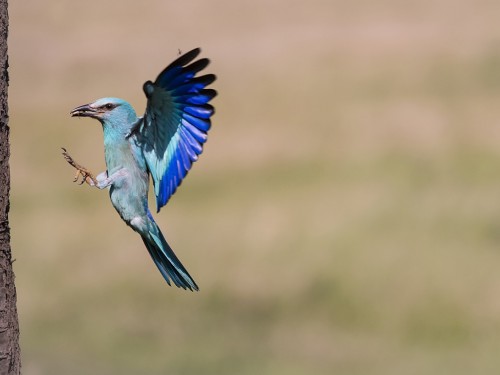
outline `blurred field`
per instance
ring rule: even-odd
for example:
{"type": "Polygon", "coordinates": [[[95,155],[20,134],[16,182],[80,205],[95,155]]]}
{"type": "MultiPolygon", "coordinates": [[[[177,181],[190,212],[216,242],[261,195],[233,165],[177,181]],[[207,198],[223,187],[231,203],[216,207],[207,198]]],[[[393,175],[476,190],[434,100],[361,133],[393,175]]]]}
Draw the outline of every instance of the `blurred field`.
{"type": "Polygon", "coordinates": [[[335,1],[153,1],[130,3],[115,1],[30,1],[10,2],[10,87],[12,196],[11,221],[21,324],[24,375],[232,374],[315,375],[346,374],[499,374],[500,366],[500,36],[496,1],[335,1]],[[131,101],[139,112],[144,111],[143,82],[154,77],[177,53],[200,45],[213,62],[209,70],[218,74],[217,112],[205,153],[167,207],[156,217],[172,246],[202,289],[196,294],[166,287],[138,237],[121,222],[111,206],[107,193],[73,185],[72,172],[62,159],[59,148],[64,145],[77,160],[97,172],[104,169],[101,129],[97,122],[68,118],[70,109],[103,96],[119,96],[131,101]]]}

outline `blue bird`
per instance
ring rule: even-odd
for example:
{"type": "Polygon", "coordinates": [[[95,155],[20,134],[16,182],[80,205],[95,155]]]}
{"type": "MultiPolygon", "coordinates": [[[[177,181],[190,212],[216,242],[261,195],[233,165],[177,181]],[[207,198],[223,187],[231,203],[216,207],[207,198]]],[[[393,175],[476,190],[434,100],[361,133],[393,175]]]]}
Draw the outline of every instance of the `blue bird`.
{"type": "Polygon", "coordinates": [[[149,175],[153,181],[157,213],[166,204],[202,152],[211,124],[211,117],[214,113],[214,107],[208,103],[218,94],[215,90],[206,87],[217,79],[214,74],[198,75],[210,62],[204,57],[195,61],[201,50],[197,48],[179,57],[164,69],[154,82],[148,81],[142,86],[147,99],[147,106],[143,117],[138,117],[130,104],[119,98],[101,98],[92,103],[77,107],[70,112],[72,117],[88,117],[96,119],[102,124],[103,131],[105,159],[107,170],[96,177],[87,169],[76,163],[64,148],[63,154],[67,161],[77,170],[75,180],[82,178],[80,184],[85,182],[100,189],[108,188],[111,202],[124,222],[140,235],[154,262],[169,285],[171,281],[178,287],[196,291],[200,289],[168,244],[148,208],[149,175]]]}

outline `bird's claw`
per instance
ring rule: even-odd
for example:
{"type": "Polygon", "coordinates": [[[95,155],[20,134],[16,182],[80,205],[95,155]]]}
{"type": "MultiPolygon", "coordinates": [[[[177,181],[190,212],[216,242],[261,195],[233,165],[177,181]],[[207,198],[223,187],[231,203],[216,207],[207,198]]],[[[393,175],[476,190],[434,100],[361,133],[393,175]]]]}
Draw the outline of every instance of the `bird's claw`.
{"type": "Polygon", "coordinates": [[[77,182],[80,186],[84,183],[90,184],[88,185],[92,186],[96,186],[98,182],[91,172],[86,168],[75,162],[73,158],[69,154],[65,148],[62,148],[63,151],[62,154],[65,159],[70,165],[76,169],[76,173],[73,182],[77,182]],[[80,175],[82,179],[78,183],[80,175]]]}
{"type": "Polygon", "coordinates": [[[73,182],[77,182],[79,186],[85,183],[89,184],[91,186],[95,186],[94,179],[93,181],[93,176],[88,171],[80,169],[79,170],[78,168],[75,176],[73,180],[73,182]],[[81,181],[78,181],[80,176],[82,177],[81,181]]]}

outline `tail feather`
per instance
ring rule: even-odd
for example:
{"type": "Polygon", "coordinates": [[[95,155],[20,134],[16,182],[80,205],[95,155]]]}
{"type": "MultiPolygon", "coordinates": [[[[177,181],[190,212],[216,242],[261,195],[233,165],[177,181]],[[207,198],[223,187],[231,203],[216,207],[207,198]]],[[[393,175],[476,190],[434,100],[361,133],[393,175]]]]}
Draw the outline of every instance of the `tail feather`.
{"type": "Polygon", "coordinates": [[[175,254],[166,241],[156,223],[152,222],[150,229],[147,234],[141,235],[142,239],[159,270],[169,285],[171,279],[177,287],[197,291],[199,290],[197,285],[175,254]]]}

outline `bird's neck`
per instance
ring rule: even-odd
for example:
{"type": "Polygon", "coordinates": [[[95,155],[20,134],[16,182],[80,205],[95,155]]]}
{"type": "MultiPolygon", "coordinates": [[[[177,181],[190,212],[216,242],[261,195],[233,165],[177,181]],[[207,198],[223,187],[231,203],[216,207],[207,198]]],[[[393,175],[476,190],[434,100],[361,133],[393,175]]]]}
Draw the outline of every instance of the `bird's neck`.
{"type": "Polygon", "coordinates": [[[121,168],[123,163],[130,157],[131,153],[131,146],[129,141],[126,137],[126,133],[122,134],[115,129],[111,129],[108,127],[104,127],[104,145],[105,157],[108,173],[113,173],[117,169],[121,168]]]}

